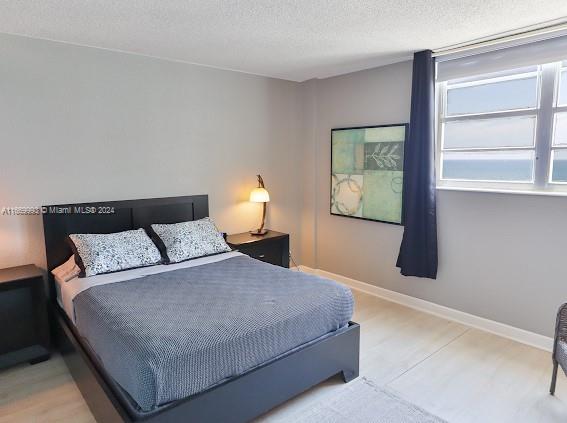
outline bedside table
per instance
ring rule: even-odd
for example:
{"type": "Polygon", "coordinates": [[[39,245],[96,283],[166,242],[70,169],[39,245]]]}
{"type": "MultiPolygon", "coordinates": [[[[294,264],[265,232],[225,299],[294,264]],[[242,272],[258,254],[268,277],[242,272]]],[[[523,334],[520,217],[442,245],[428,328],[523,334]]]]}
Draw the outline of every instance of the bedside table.
{"type": "Polygon", "coordinates": [[[2,269],[0,271],[0,368],[2,368],[23,362],[37,363],[48,359],[50,354],[49,349],[49,330],[45,290],[43,274],[40,269],[33,265],[28,265],[2,269]]]}
{"type": "Polygon", "coordinates": [[[230,247],[243,253],[248,255],[253,258],[269,263],[283,267],[289,268],[289,235],[287,234],[269,230],[266,235],[260,236],[252,235],[248,232],[230,235],[228,235],[226,240],[230,247]]]}

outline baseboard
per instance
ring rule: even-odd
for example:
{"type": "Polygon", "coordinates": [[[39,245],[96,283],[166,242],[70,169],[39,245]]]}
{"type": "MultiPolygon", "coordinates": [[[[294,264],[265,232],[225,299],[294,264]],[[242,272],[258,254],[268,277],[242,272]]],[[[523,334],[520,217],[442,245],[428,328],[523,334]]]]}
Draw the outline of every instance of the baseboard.
{"type": "Polygon", "coordinates": [[[502,323],[484,318],[434,303],[386,289],[350,278],[319,269],[314,269],[306,266],[300,265],[299,270],[331,279],[350,287],[374,296],[434,315],[513,340],[528,345],[547,351],[552,351],[553,345],[553,339],[548,337],[502,323]]]}

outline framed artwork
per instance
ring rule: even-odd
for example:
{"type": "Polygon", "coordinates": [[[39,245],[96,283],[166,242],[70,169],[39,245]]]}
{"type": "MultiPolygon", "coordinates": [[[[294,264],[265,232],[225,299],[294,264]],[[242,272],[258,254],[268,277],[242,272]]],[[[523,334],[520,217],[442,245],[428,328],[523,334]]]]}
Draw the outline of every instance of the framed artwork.
{"type": "Polygon", "coordinates": [[[404,144],[408,134],[408,124],[387,125],[332,129],[331,168],[331,214],[395,224],[401,224],[404,144]]]}

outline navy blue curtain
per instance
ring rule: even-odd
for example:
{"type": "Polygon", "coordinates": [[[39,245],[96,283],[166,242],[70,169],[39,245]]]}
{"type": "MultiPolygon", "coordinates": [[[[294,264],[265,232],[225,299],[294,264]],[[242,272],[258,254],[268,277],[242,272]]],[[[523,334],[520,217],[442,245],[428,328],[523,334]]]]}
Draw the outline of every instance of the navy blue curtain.
{"type": "Polygon", "coordinates": [[[411,108],[409,135],[404,150],[404,169],[403,192],[402,223],[404,227],[404,232],[397,263],[402,275],[423,277],[435,279],[437,274],[438,261],[436,212],[435,145],[434,135],[435,129],[435,96],[434,91],[435,63],[430,50],[414,53],[413,68],[411,108]]]}

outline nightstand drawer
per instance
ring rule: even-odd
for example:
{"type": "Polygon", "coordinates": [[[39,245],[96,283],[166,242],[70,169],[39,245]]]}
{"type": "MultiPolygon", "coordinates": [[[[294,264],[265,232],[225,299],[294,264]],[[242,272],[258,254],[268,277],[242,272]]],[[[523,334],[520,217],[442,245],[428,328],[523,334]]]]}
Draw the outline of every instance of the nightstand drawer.
{"type": "Polygon", "coordinates": [[[247,245],[249,246],[243,245],[238,247],[239,251],[250,256],[251,257],[261,261],[277,265],[282,266],[282,247],[281,243],[273,242],[258,244],[247,245]]]}
{"type": "Polygon", "coordinates": [[[269,230],[264,236],[256,236],[247,232],[243,233],[228,235],[226,238],[228,245],[232,248],[250,256],[251,257],[261,261],[279,266],[289,268],[289,235],[284,233],[269,230]]]}

